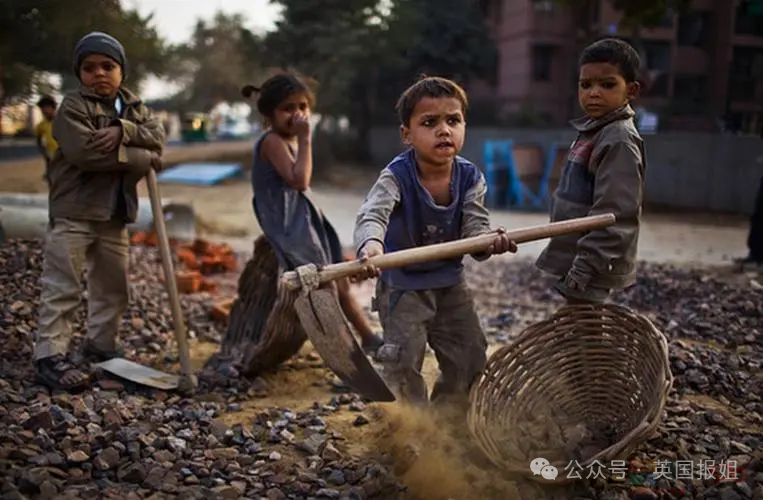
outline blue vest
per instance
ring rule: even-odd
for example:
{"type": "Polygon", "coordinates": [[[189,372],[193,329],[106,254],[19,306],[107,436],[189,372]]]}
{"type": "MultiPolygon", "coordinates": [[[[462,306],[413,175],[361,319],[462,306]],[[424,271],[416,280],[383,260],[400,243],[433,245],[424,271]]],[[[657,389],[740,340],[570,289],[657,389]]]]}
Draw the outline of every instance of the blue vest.
{"type": "MultiPolygon", "coordinates": [[[[436,205],[430,193],[420,184],[413,149],[398,155],[387,167],[394,175],[400,188],[400,200],[390,216],[384,243],[386,253],[410,248],[460,239],[462,223],[462,205],[466,193],[478,180],[480,173],[475,165],[463,158],[455,157],[451,183],[451,203],[448,207],[436,205]]],[[[458,284],[462,279],[462,257],[413,265],[382,272],[381,278],[389,287],[406,290],[420,290],[442,288],[458,284]]]]}

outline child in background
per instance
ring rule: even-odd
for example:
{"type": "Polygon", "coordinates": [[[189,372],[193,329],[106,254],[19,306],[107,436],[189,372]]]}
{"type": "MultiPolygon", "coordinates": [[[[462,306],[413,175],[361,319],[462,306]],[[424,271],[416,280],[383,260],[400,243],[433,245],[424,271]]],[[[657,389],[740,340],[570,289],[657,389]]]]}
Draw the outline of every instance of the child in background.
{"type": "Polygon", "coordinates": [[[567,162],[554,197],[550,217],[552,222],[590,215],[614,213],[617,224],[582,235],[569,235],[553,237],[536,262],[540,269],[559,278],[555,288],[571,304],[605,302],[612,289],[628,287],[635,282],[635,268],[644,185],[645,163],[644,145],[634,123],[634,112],[629,103],[638,96],[639,86],[636,80],[640,66],[639,56],[631,46],[622,40],[607,38],[589,45],[582,53],[579,64],[578,100],[586,116],[572,122],[579,135],[570,148],[567,162]]]}
{"type": "Polygon", "coordinates": [[[103,360],[123,355],[118,343],[118,330],[128,303],[128,237],[126,225],[136,219],[138,202],[137,183],[152,168],[159,169],[165,137],[162,127],[138,97],[122,86],[127,70],[127,59],[122,45],[107,33],[94,32],[80,39],[75,48],[73,68],[81,83],[80,88],[66,95],[53,121],[53,134],[60,148],[50,163],[49,223],[41,281],[41,294],[37,336],[34,348],[38,379],[52,388],[71,390],[89,383],[90,374],[73,363],[68,355],[73,317],[80,300],[82,271],[87,267],[88,306],[87,337],[84,350],[88,356],[103,360]]]}
{"type": "MultiPolygon", "coordinates": [[[[475,165],[458,155],[464,143],[467,100],[464,90],[454,82],[443,78],[425,77],[403,92],[397,104],[403,141],[410,149],[393,159],[383,170],[368,194],[357,217],[354,238],[359,257],[367,259],[389,252],[469,237],[491,232],[488,212],[484,205],[486,185],[483,175],[475,165]]],[[[381,272],[369,265],[357,279],[380,275],[374,300],[384,331],[384,344],[377,353],[388,382],[402,400],[423,405],[429,402],[427,386],[421,372],[427,344],[434,350],[442,374],[432,390],[432,402],[464,403],[471,386],[486,364],[486,340],[469,291],[464,281],[462,259],[455,258],[381,272]]],[[[508,239],[503,230],[497,230],[494,242],[485,254],[473,256],[482,261],[490,255],[516,250],[516,245],[508,239]]]]}
{"type": "Polygon", "coordinates": [[[45,167],[44,178],[50,186],[49,171],[50,163],[58,148],[58,144],[53,136],[53,128],[52,123],[56,113],[57,104],[54,98],[48,96],[44,96],[38,101],[37,105],[41,112],[42,116],[41,122],[36,126],[35,131],[37,138],[37,145],[39,150],[45,161],[45,167]]]}
{"type": "MultiPolygon", "coordinates": [[[[270,78],[259,88],[249,84],[242,89],[242,94],[246,99],[257,93],[257,109],[266,121],[266,129],[256,144],[252,169],[253,207],[260,226],[285,270],[292,270],[299,266],[312,263],[320,266],[344,261],[340,241],[333,227],[309,196],[313,169],[311,129],[309,119],[315,96],[301,79],[291,74],[280,74],[270,78]]],[[[373,353],[382,343],[381,338],[374,333],[364,312],[351,293],[349,279],[337,281],[338,296],[342,310],[361,338],[362,346],[367,353],[373,353]]]]}

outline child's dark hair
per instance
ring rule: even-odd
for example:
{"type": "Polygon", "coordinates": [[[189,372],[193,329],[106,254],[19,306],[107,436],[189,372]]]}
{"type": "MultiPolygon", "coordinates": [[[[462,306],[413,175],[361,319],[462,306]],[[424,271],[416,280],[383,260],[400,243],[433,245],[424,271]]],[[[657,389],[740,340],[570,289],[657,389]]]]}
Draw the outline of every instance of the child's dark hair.
{"type": "Polygon", "coordinates": [[[259,87],[249,84],[244,86],[241,91],[243,97],[249,99],[255,93],[259,94],[256,104],[258,112],[265,118],[269,118],[277,108],[285,99],[294,94],[303,94],[307,97],[310,107],[314,107],[315,103],[315,98],[314,94],[308,85],[304,80],[292,73],[280,73],[269,78],[259,87]]]}
{"type": "Polygon", "coordinates": [[[465,115],[468,107],[468,101],[466,93],[462,87],[452,80],[440,77],[430,77],[423,74],[419,80],[403,92],[399,98],[396,105],[396,109],[401,125],[405,126],[409,126],[414,109],[418,102],[425,98],[454,98],[460,101],[462,107],[462,111],[465,115]]]}
{"type": "Polygon", "coordinates": [[[636,81],[640,71],[641,65],[641,60],[636,50],[626,41],[612,37],[599,40],[587,46],[583,51],[579,60],[579,65],[594,63],[608,63],[618,67],[621,74],[628,84],[636,81]]]}
{"type": "Polygon", "coordinates": [[[44,95],[38,100],[37,105],[38,108],[49,107],[54,107],[54,109],[57,105],[56,101],[53,97],[46,95],[44,95]]]}

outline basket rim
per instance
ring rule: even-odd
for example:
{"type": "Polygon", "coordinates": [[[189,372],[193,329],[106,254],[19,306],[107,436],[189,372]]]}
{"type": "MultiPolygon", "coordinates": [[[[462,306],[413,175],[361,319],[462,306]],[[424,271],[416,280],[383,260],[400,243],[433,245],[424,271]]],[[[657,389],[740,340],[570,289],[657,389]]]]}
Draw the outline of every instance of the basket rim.
{"type": "MultiPolygon", "coordinates": [[[[521,463],[516,459],[500,456],[495,456],[488,450],[494,446],[486,446],[485,440],[492,441],[477,429],[486,419],[484,414],[477,406],[482,399],[479,394],[486,382],[489,369],[500,360],[501,365],[507,365],[522,358],[528,345],[533,345],[532,340],[539,328],[550,327],[561,318],[566,318],[572,313],[587,312],[591,315],[603,310],[618,317],[627,316],[629,320],[638,324],[637,336],[646,337],[651,341],[645,344],[651,346],[659,364],[660,377],[662,381],[658,396],[655,401],[645,413],[642,420],[616,442],[598,452],[579,464],[584,467],[598,460],[612,460],[618,456],[628,454],[637,446],[650,437],[660,424],[664,416],[664,410],[675,379],[670,368],[668,339],[648,317],[626,306],[610,303],[604,304],[578,304],[562,306],[547,318],[526,327],[508,344],[502,346],[492,353],[486,364],[485,368],[469,391],[470,406],[467,415],[467,426],[482,452],[494,465],[507,471],[524,475],[541,482],[549,482],[532,473],[528,463],[521,463]]],[[[558,478],[551,483],[559,484],[558,478]]]]}

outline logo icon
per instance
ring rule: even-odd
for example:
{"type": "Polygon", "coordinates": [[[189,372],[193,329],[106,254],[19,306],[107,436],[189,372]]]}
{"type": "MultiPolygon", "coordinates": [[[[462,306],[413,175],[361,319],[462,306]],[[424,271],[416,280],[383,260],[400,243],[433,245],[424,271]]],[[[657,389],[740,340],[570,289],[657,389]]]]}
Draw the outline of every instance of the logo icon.
{"type": "Polygon", "coordinates": [[[558,471],[556,467],[551,465],[547,465],[542,468],[541,473],[541,474],[544,479],[551,480],[555,480],[558,474],[558,471]]]}
{"type": "Polygon", "coordinates": [[[543,468],[550,465],[549,461],[543,458],[535,458],[530,464],[530,468],[534,475],[541,474],[543,468]]]}
{"type": "Polygon", "coordinates": [[[554,480],[558,475],[558,471],[555,466],[551,465],[549,461],[543,458],[535,458],[530,464],[530,468],[534,475],[540,474],[544,479],[549,480],[554,480]]]}

